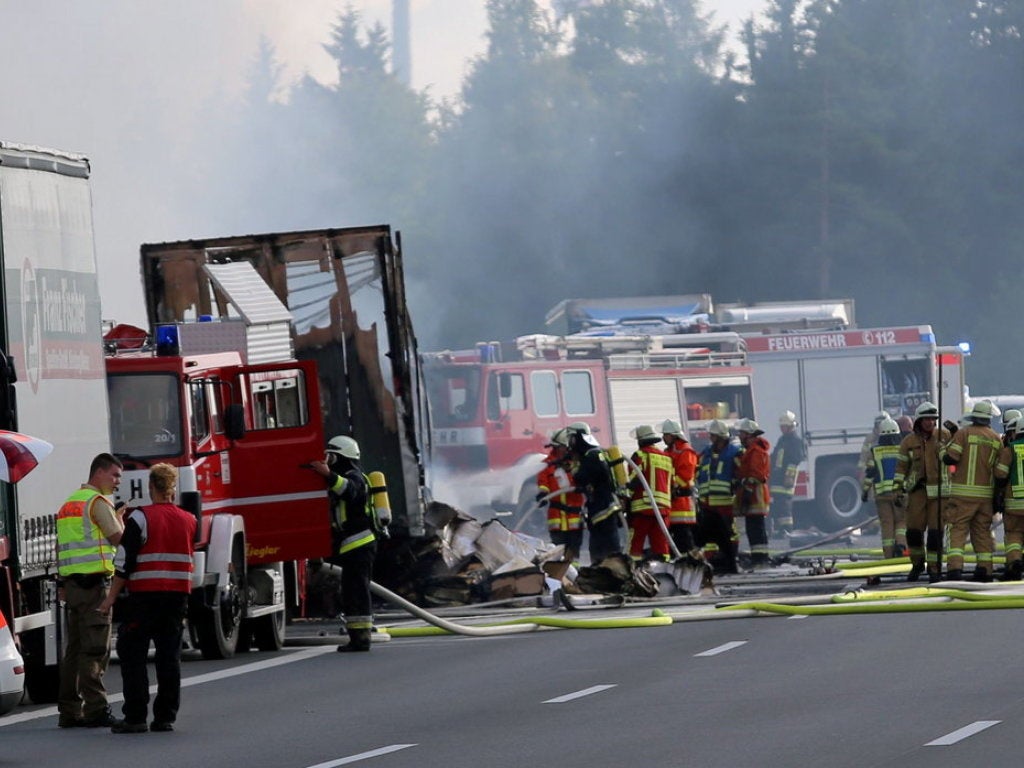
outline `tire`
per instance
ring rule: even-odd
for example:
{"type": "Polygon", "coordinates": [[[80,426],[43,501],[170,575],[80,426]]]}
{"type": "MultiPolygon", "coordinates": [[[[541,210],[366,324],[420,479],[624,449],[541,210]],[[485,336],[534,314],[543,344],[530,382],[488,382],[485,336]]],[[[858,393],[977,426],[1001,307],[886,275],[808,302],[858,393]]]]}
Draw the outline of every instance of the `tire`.
{"type": "Polygon", "coordinates": [[[256,648],[261,651],[274,652],[280,650],[284,645],[286,618],[284,610],[250,620],[253,641],[256,648]]]}
{"type": "Polygon", "coordinates": [[[858,523],[867,517],[867,507],[861,500],[861,491],[856,462],[851,459],[844,459],[822,465],[815,486],[818,513],[816,523],[825,532],[833,532],[858,523]]]}
{"type": "Polygon", "coordinates": [[[232,560],[227,586],[223,588],[217,587],[211,605],[197,606],[197,616],[193,618],[199,647],[204,659],[227,659],[235,655],[238,646],[247,593],[245,582],[244,544],[241,537],[236,537],[232,550],[232,560]]]}

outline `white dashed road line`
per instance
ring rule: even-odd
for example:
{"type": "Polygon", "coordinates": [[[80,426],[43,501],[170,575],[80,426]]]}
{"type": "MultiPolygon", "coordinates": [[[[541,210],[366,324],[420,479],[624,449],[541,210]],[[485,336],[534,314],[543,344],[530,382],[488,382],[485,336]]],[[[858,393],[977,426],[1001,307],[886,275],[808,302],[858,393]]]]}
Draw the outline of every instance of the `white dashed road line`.
{"type": "Polygon", "coordinates": [[[924,746],[946,746],[954,744],[984,730],[1000,723],[1002,721],[986,721],[977,721],[954,731],[925,744],[924,746]]]}
{"type": "Polygon", "coordinates": [[[307,767],[310,768],[335,768],[338,766],[346,765],[374,757],[387,754],[412,747],[417,746],[417,744],[396,744],[338,759],[320,763],[307,767]]]}
{"type": "Polygon", "coordinates": [[[616,685],[597,685],[575,692],[547,700],[541,703],[561,703],[569,701],[606,690],[612,688],[616,687],[616,685]]]}
{"type": "Polygon", "coordinates": [[[711,657],[737,648],[747,643],[747,641],[733,641],[696,654],[695,657],[711,657]]]}

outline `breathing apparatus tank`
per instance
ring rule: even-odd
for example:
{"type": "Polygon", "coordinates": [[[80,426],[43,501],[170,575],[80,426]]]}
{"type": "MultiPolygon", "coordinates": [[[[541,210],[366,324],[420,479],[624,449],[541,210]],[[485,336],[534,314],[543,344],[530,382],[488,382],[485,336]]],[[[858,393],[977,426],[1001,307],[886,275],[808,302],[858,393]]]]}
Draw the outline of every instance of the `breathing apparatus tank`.
{"type": "Polygon", "coordinates": [[[376,522],[380,533],[385,537],[389,536],[388,527],[392,520],[391,508],[384,474],[378,470],[368,473],[370,505],[373,511],[373,518],[376,522]]]}
{"type": "Polygon", "coordinates": [[[622,488],[627,485],[628,477],[626,466],[625,459],[620,449],[616,446],[611,446],[606,451],[615,484],[618,488],[622,488]]]}

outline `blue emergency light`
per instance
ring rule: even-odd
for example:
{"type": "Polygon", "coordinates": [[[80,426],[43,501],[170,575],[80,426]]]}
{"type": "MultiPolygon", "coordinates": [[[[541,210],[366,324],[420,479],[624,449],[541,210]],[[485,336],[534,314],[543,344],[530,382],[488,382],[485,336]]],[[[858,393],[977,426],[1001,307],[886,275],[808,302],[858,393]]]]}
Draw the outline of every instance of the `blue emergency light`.
{"type": "Polygon", "coordinates": [[[963,341],[957,345],[960,350],[965,356],[969,356],[971,353],[971,343],[963,341]]]}
{"type": "Polygon", "coordinates": [[[178,327],[175,325],[158,325],[156,331],[156,354],[159,356],[176,356],[180,354],[180,349],[178,327]]]}

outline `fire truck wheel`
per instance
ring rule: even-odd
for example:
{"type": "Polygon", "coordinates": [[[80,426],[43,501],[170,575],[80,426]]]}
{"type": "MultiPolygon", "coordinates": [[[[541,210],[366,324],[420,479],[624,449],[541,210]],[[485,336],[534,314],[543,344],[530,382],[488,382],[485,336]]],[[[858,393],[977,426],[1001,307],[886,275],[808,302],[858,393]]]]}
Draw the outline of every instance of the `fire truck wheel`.
{"type": "Polygon", "coordinates": [[[261,651],[278,651],[283,647],[285,635],[285,613],[282,611],[252,619],[252,636],[256,648],[261,651]]]}
{"type": "Polygon", "coordinates": [[[857,478],[857,470],[855,461],[838,461],[826,465],[821,469],[817,486],[821,493],[820,501],[818,505],[819,518],[818,523],[823,531],[832,532],[857,523],[865,516],[864,505],[860,498],[861,494],[860,484],[857,478]]]}
{"type": "Polygon", "coordinates": [[[227,585],[222,588],[217,588],[208,605],[197,606],[192,619],[195,627],[198,644],[204,659],[222,659],[231,658],[236,652],[240,635],[246,590],[245,581],[244,540],[237,536],[233,545],[232,560],[227,585]]]}

